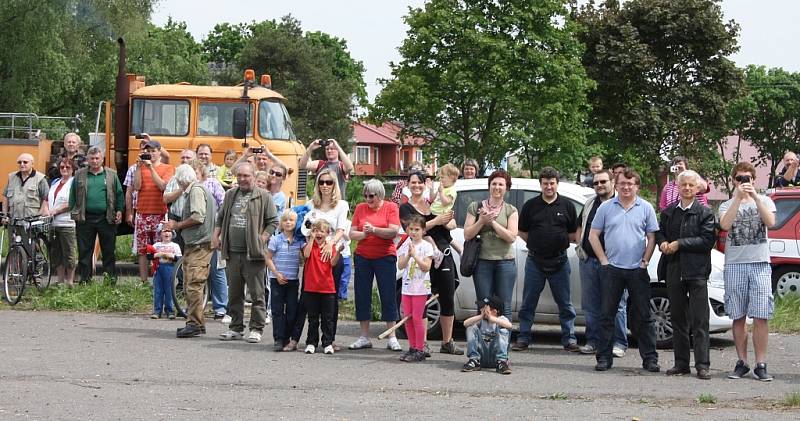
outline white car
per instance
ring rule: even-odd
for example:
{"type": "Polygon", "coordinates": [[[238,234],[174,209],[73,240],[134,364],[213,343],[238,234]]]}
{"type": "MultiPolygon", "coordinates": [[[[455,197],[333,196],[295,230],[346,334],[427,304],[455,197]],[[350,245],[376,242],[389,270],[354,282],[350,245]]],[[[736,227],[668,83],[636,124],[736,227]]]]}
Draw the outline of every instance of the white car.
{"type": "MultiPolygon", "coordinates": [[[[670,313],[670,307],[664,280],[657,279],[657,269],[660,253],[657,248],[648,267],[651,279],[652,296],[649,304],[656,320],[657,343],[659,347],[670,347],[673,334],[670,313]]],[[[710,323],[710,333],[725,332],[731,328],[732,320],[725,314],[723,274],[724,255],[716,250],[712,250],[712,270],[708,284],[710,323]]],[[[484,179],[459,180],[456,184],[457,198],[454,207],[458,227],[452,231],[453,238],[459,243],[463,243],[463,226],[466,216],[466,209],[471,202],[488,198],[488,182],[484,179]]],[[[476,298],[472,277],[459,276],[459,285],[456,290],[455,303],[455,319],[461,321],[477,313],[476,298]]],[[[524,269],[528,252],[525,242],[518,237],[514,245],[517,269],[517,277],[513,293],[512,306],[512,316],[514,321],[518,321],[518,312],[521,306],[524,281],[524,269]]],[[[541,191],[538,180],[513,178],[511,190],[506,194],[506,200],[520,210],[526,201],[539,195],[541,191]]],[[[568,256],[571,267],[571,299],[577,314],[576,325],[586,325],[581,304],[581,288],[578,259],[573,245],[568,250],[568,256]]],[[[541,296],[536,310],[535,323],[559,324],[557,306],[547,285],[541,296]]],[[[579,216],[586,200],[594,194],[593,189],[566,182],[559,182],[558,193],[573,203],[579,216]]],[[[439,305],[435,300],[427,309],[429,324],[429,335],[439,335],[439,305]]],[[[453,251],[457,267],[460,257],[453,251]]]]}

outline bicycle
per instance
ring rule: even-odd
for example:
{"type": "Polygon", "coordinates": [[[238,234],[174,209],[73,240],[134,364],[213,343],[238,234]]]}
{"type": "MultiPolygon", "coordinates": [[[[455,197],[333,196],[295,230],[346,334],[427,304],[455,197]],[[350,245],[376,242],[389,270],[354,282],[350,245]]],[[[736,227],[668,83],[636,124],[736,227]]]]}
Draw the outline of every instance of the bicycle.
{"type": "Polygon", "coordinates": [[[48,244],[48,237],[51,228],[52,218],[48,217],[35,216],[24,218],[13,218],[7,226],[11,244],[6,258],[4,274],[4,295],[7,302],[12,305],[18,304],[28,283],[41,291],[49,286],[51,279],[51,271],[48,244]],[[24,236],[19,233],[20,229],[24,230],[24,236]]]}

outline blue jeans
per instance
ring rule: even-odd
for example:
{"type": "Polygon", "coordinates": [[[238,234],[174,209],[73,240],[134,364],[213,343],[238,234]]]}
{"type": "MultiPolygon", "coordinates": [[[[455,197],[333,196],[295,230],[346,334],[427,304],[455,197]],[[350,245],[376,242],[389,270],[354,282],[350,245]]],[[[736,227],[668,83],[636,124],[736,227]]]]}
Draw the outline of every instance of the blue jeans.
{"type": "MultiPolygon", "coordinates": [[[[600,335],[599,330],[600,317],[603,291],[599,271],[600,267],[599,260],[595,258],[590,257],[585,261],[580,261],[579,265],[581,284],[581,304],[586,322],[585,334],[586,336],[586,344],[597,347],[600,335]]],[[[615,345],[625,350],[628,348],[627,333],[627,316],[626,311],[628,294],[626,289],[619,303],[616,319],[615,340],[615,345]]]]}
{"type": "Polygon", "coordinates": [[[654,318],[650,310],[649,302],[651,293],[649,276],[646,269],[622,269],[608,265],[600,269],[600,274],[603,291],[600,324],[600,335],[597,348],[596,358],[598,362],[611,364],[613,360],[612,356],[613,340],[616,316],[619,309],[619,302],[626,287],[630,293],[631,302],[634,321],[638,327],[638,334],[639,352],[643,362],[658,362],[658,355],[656,349],[656,338],[654,326],[654,318]]]}
{"type": "Polygon", "coordinates": [[[212,254],[211,264],[209,274],[209,285],[211,292],[212,307],[215,314],[227,314],[228,296],[228,287],[225,269],[217,267],[219,256],[219,250],[214,250],[212,254]]]}
{"type": "Polygon", "coordinates": [[[470,326],[466,329],[467,355],[468,359],[475,359],[480,361],[482,367],[492,367],[496,365],[498,361],[507,361],[510,336],[509,330],[498,326],[495,330],[494,334],[486,338],[479,328],[480,322],[470,326]],[[486,339],[490,339],[487,343],[486,339]]]}
{"type": "Polygon", "coordinates": [[[480,303],[485,298],[489,298],[493,296],[497,296],[503,301],[504,305],[503,315],[511,321],[513,290],[516,277],[516,265],[514,259],[506,260],[487,260],[479,259],[473,277],[473,281],[475,286],[476,298],[480,303]]]}
{"type": "Polygon", "coordinates": [[[339,280],[339,286],[337,294],[339,300],[346,300],[348,296],[348,288],[350,280],[352,273],[352,266],[351,257],[342,257],[341,259],[343,262],[343,269],[342,274],[339,280]]]}
{"type": "Polygon", "coordinates": [[[397,321],[399,316],[396,293],[396,267],[397,257],[392,255],[374,259],[369,259],[355,254],[354,258],[355,268],[355,300],[356,320],[361,321],[368,321],[372,319],[372,308],[371,304],[373,279],[376,279],[381,305],[381,321],[397,321]]]}
{"type": "Polygon", "coordinates": [[[520,331],[517,342],[524,343],[530,343],[531,330],[533,326],[534,315],[546,280],[549,284],[552,295],[559,309],[559,318],[562,332],[561,341],[562,345],[566,346],[570,343],[577,343],[574,325],[576,314],[571,302],[569,278],[571,270],[568,260],[557,272],[549,274],[542,272],[538,267],[533,258],[529,256],[526,261],[522,306],[519,311],[520,331]]]}
{"type": "Polygon", "coordinates": [[[173,314],[172,287],[172,275],[174,267],[174,263],[160,263],[154,275],[153,280],[154,307],[153,314],[162,314],[162,308],[165,314],[173,314]]]}
{"type": "Polygon", "coordinates": [[[270,293],[272,305],[273,329],[273,338],[276,344],[285,345],[288,341],[294,324],[298,306],[298,300],[299,280],[288,280],[287,284],[281,285],[278,283],[276,278],[270,278],[270,293]]]}

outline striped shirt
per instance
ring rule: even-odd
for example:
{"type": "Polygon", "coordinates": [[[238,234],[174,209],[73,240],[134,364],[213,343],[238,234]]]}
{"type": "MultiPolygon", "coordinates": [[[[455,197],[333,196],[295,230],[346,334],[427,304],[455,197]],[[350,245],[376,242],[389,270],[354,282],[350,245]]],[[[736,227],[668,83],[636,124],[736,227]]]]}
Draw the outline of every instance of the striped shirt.
{"type": "MultiPolygon", "coordinates": [[[[284,233],[280,232],[270,238],[268,245],[268,249],[272,254],[272,259],[277,271],[281,273],[289,280],[299,280],[299,275],[300,257],[302,254],[302,250],[305,244],[305,239],[301,236],[293,236],[292,243],[290,244],[284,233]]],[[[267,275],[271,278],[277,278],[269,269],[267,275]]]]}

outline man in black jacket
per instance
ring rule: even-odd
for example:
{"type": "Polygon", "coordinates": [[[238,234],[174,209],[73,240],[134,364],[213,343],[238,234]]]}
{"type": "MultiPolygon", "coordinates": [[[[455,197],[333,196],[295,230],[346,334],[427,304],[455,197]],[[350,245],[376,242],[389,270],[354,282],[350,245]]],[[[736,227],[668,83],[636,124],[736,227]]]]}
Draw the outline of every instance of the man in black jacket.
{"type": "Polygon", "coordinates": [[[674,340],[675,365],[665,373],[669,375],[682,375],[690,373],[690,349],[689,328],[693,336],[695,364],[698,379],[710,380],[709,369],[709,320],[707,282],[711,269],[710,254],[714,244],[714,217],[712,211],[696,200],[696,195],[701,178],[695,171],[687,170],[678,175],[676,182],[679,188],[680,200],[664,209],[660,217],[660,228],[656,235],[656,240],[666,264],[666,275],[667,291],[670,301],[674,340]]]}

